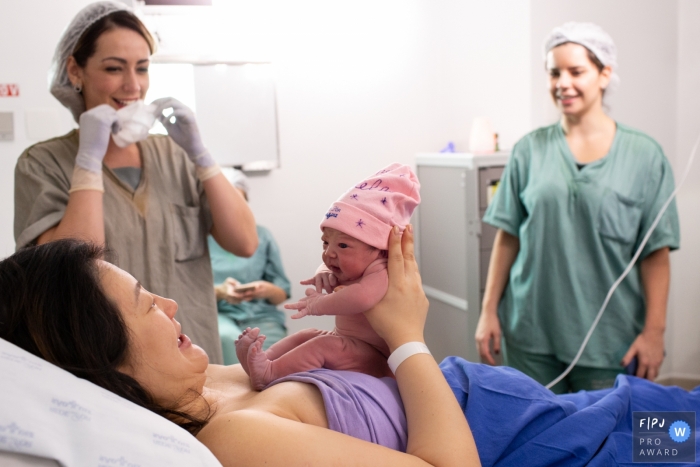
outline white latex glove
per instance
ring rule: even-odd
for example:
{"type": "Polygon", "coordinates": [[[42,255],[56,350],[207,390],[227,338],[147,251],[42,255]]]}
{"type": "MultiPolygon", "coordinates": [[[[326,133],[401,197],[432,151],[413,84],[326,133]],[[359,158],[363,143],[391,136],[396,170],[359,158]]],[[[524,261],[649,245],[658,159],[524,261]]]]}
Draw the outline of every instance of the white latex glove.
{"type": "Polygon", "coordinates": [[[90,172],[101,174],[102,170],[102,162],[106,153],[111,135],[113,126],[117,119],[117,110],[106,104],[102,104],[87,111],[81,114],[79,121],[79,146],[76,158],[75,165],[90,172]]]}
{"type": "Polygon", "coordinates": [[[203,144],[201,138],[193,111],[176,99],[171,97],[156,99],[151,103],[156,105],[156,114],[158,119],[167,130],[168,134],[178,145],[184,149],[190,159],[196,166],[206,168],[216,165],[216,163],[203,144]],[[174,112],[166,117],[162,112],[167,108],[172,108],[174,112]]]}

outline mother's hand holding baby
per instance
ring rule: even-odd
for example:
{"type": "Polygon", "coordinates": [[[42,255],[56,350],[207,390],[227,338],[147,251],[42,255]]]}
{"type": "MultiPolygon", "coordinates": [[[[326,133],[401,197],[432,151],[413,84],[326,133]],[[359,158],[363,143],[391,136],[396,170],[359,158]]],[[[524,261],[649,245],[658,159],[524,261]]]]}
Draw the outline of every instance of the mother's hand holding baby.
{"type": "MultiPolygon", "coordinates": [[[[429,353],[406,353],[392,370],[396,377],[400,394],[405,407],[408,429],[412,436],[408,441],[408,452],[414,449],[428,454],[422,459],[432,465],[480,465],[475,442],[465,417],[460,417],[461,411],[458,403],[434,359],[429,353]],[[436,420],[441,420],[441,426],[449,427],[451,441],[430,426],[436,420]],[[437,459],[438,452],[447,453],[450,459],[437,459]],[[460,442],[454,443],[457,438],[460,442]]],[[[392,352],[391,361],[399,347],[411,343],[424,343],[423,332],[429,306],[428,300],[422,288],[421,280],[414,254],[414,241],[412,225],[408,224],[402,236],[399,228],[394,226],[389,237],[388,265],[389,285],[386,295],[378,304],[364,313],[375,332],[385,340],[392,352]]]]}
{"type": "Polygon", "coordinates": [[[413,232],[412,225],[409,224],[402,235],[398,226],[393,228],[389,238],[389,256],[387,265],[389,276],[389,287],[382,301],[364,314],[377,334],[385,340],[392,352],[403,343],[416,341],[424,342],[423,332],[426,320],[429,303],[422,288],[420,276],[414,253],[413,232]]]}

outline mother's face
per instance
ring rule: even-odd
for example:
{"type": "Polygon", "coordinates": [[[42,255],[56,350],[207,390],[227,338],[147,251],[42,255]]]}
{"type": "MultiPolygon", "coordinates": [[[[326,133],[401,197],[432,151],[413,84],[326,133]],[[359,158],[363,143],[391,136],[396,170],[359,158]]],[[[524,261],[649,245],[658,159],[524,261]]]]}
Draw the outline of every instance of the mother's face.
{"type": "Polygon", "coordinates": [[[174,319],[178,306],[174,301],[148,292],[130,274],[106,262],[100,262],[100,279],[105,293],[118,307],[129,331],[129,346],[127,362],[120,370],[134,378],[162,404],[177,402],[188,389],[201,389],[205,379],[205,374],[208,364],[208,357],[201,348],[191,343],[188,337],[181,333],[181,324],[174,319]]]}
{"type": "Polygon", "coordinates": [[[145,39],[138,33],[130,29],[118,27],[102,33],[96,41],[95,52],[87,61],[84,67],[80,67],[72,56],[68,59],[67,70],[72,84],[81,86],[86,109],[88,110],[102,104],[108,104],[117,110],[135,101],[144,99],[149,86],[149,80],[148,69],[150,61],[150,48],[145,39]]]}

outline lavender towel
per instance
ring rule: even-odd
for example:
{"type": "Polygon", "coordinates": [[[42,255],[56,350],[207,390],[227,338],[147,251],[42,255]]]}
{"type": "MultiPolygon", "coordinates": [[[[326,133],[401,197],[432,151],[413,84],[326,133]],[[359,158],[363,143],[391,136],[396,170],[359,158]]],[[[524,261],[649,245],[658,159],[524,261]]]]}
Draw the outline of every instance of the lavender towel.
{"type": "Polygon", "coordinates": [[[287,381],[296,381],[316,385],[320,391],[324,401],[330,429],[397,450],[405,452],[407,440],[407,431],[405,413],[395,380],[388,378],[379,379],[360,373],[348,371],[335,371],[322,369],[293,374],[277,380],[270,384],[274,384],[287,381]]]}

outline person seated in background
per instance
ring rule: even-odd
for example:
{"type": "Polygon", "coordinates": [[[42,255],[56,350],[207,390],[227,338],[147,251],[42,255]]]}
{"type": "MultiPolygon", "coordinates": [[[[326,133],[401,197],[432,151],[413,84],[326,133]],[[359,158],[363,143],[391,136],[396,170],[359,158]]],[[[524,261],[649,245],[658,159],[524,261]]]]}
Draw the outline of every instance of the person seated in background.
{"type": "MultiPolygon", "coordinates": [[[[217,303],[219,332],[225,365],[239,363],[236,353],[234,342],[246,327],[258,327],[267,337],[264,349],[268,347],[286,336],[285,314],[276,307],[290,297],[290,284],[283,267],[278,246],[269,230],[262,226],[256,225],[259,244],[254,254],[249,258],[243,258],[230,253],[220,246],[211,235],[208,239],[208,243],[214,279],[214,287],[217,303]]],[[[248,200],[249,184],[246,176],[241,171],[231,168],[223,168],[222,172],[243,197],[248,200]]]]}
{"type": "Polygon", "coordinates": [[[278,342],[266,351],[262,351],[262,345],[267,337],[257,329],[247,329],[236,344],[239,359],[244,369],[249,375],[253,389],[261,390],[271,382],[289,374],[320,368],[357,371],[378,377],[391,376],[387,362],[390,352],[385,341],[372,329],[363,313],[377,304],[385,294],[388,286],[387,269],[387,235],[395,225],[404,230],[420,200],[418,179],[408,166],[395,163],[362,180],[342,195],[329,209],[320,225],[323,245],[322,262],[315,277],[300,283],[317,287],[306,289],[306,296],[296,303],[284,307],[298,311],[291,317],[297,319],[309,315],[335,315],[335,329],[331,331],[315,329],[304,329],[278,342]]]}

